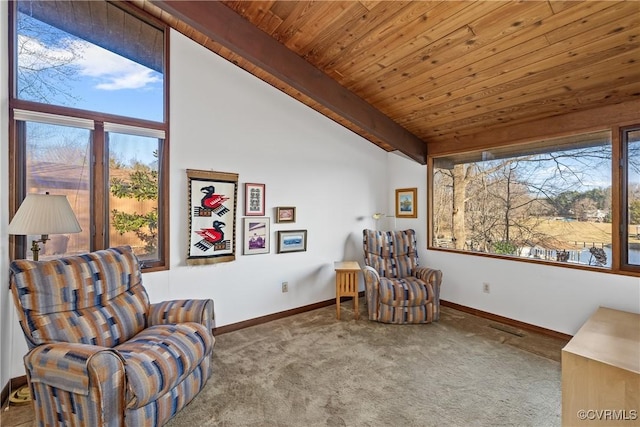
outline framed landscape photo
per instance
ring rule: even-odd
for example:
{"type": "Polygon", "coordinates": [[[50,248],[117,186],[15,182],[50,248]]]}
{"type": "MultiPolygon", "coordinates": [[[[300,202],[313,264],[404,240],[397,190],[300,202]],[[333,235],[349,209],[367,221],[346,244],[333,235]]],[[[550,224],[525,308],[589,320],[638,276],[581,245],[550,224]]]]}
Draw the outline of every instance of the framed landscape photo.
{"type": "Polygon", "coordinates": [[[306,251],[307,243],[307,230],[293,230],[289,231],[277,231],[277,237],[278,241],[277,248],[277,253],[297,252],[306,251]]]}
{"type": "Polygon", "coordinates": [[[249,183],[245,183],[245,216],[265,216],[265,184],[249,183]]]}
{"type": "Polygon", "coordinates": [[[395,214],[397,218],[417,218],[417,188],[405,188],[403,189],[396,189],[395,206],[395,214]]]}
{"type": "Polygon", "coordinates": [[[243,255],[262,254],[270,253],[270,221],[268,217],[262,218],[244,218],[243,251],[243,255]]]}
{"type": "Polygon", "coordinates": [[[276,207],[276,223],[294,223],[295,221],[296,211],[296,207],[276,207]]]}

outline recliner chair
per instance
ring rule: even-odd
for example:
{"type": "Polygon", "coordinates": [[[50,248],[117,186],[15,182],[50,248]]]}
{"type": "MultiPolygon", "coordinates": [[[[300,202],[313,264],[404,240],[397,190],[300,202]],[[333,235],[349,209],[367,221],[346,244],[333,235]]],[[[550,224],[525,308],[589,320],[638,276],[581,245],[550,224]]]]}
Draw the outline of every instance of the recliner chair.
{"type": "Polygon", "coordinates": [[[211,358],[214,343],[213,328],[213,303],[212,299],[168,301],[151,305],[142,283],[139,262],[130,247],[119,247],[47,261],[15,260],[10,265],[10,285],[20,321],[29,349],[24,358],[27,377],[34,401],[35,426],[158,426],[164,424],[193,399],[204,386],[212,373],[211,358]]]}
{"type": "Polygon", "coordinates": [[[419,267],[415,231],[411,229],[400,231],[380,231],[365,229],[363,233],[363,243],[365,267],[362,268],[365,281],[365,290],[369,319],[385,323],[405,324],[410,323],[428,323],[439,320],[440,312],[440,289],[442,278],[442,272],[436,269],[419,267]]]}

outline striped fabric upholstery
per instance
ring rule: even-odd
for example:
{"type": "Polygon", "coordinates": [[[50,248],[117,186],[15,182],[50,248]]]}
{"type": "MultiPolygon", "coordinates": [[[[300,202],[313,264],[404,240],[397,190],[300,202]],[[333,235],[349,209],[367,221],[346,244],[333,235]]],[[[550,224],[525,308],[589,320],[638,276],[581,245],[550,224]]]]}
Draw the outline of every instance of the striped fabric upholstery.
{"type": "MultiPolygon", "coordinates": [[[[74,393],[59,387],[57,383],[51,384],[31,370],[32,365],[38,363],[37,356],[30,353],[25,357],[25,364],[34,402],[35,418],[35,425],[39,427],[52,426],[69,426],[73,427],[96,426],[120,426],[124,424],[122,418],[125,408],[125,401],[126,383],[123,362],[115,352],[100,351],[95,356],[88,359],[89,385],[87,393],[74,393]]],[[[62,344],[49,344],[41,347],[59,346],[62,344]]]]}
{"type": "Polygon", "coordinates": [[[128,426],[160,426],[164,424],[168,421],[190,402],[202,389],[211,375],[211,359],[206,357],[198,367],[191,372],[187,378],[176,386],[155,400],[140,408],[136,409],[127,409],[126,414],[126,421],[128,426]]]}
{"type": "Polygon", "coordinates": [[[129,408],[139,408],[146,405],[172,389],[189,375],[210,351],[213,344],[212,340],[207,338],[208,333],[205,325],[189,322],[178,324],[153,326],[146,329],[127,342],[116,347],[117,352],[124,358],[126,363],[125,368],[129,382],[130,399],[127,399],[129,408]]]}
{"type": "Polygon", "coordinates": [[[370,319],[386,323],[428,323],[439,320],[439,298],[442,275],[441,271],[429,268],[419,267],[415,230],[410,229],[402,231],[385,231],[363,230],[364,259],[366,267],[363,268],[367,306],[370,319]]]}
{"type": "Polygon", "coordinates": [[[428,323],[432,321],[427,319],[433,319],[432,304],[424,304],[419,306],[407,307],[397,307],[381,304],[379,308],[377,321],[385,323],[403,324],[414,323],[428,323]]]}
{"type": "Polygon", "coordinates": [[[32,382],[38,382],[48,384],[55,384],[57,388],[78,394],[89,395],[89,381],[90,371],[95,358],[103,359],[108,356],[119,358],[123,362],[121,356],[116,352],[107,348],[81,344],[69,344],[64,345],[50,344],[38,346],[31,352],[27,361],[27,369],[32,373],[32,382]],[[65,369],[60,369],[61,365],[65,369]]]}
{"type": "Polygon", "coordinates": [[[418,257],[416,247],[416,239],[414,230],[398,231],[381,231],[365,230],[364,237],[365,259],[366,264],[376,269],[381,277],[394,278],[409,276],[413,275],[415,270],[418,266],[418,257]]]}
{"type": "Polygon", "coordinates": [[[380,278],[379,295],[380,303],[391,306],[399,307],[424,305],[424,302],[429,299],[427,288],[422,280],[412,276],[406,276],[402,278],[392,279],[384,277],[380,278]]]}
{"type": "Polygon", "coordinates": [[[145,327],[149,302],[147,294],[142,285],[138,262],[132,251],[119,248],[106,250],[44,262],[17,260],[11,263],[12,285],[19,300],[21,324],[29,342],[34,345],[55,342],[81,343],[112,347],[131,338],[145,327]]]}
{"type": "Polygon", "coordinates": [[[195,369],[180,383],[175,387],[155,400],[140,408],[136,409],[128,409],[126,412],[126,424],[129,426],[160,426],[164,424],[172,418],[197,395],[204,386],[211,374],[211,362],[210,358],[205,358],[201,364],[195,369]]]}
{"type": "Polygon", "coordinates": [[[148,321],[149,325],[153,325],[170,324],[188,322],[194,322],[206,325],[208,330],[212,330],[214,326],[214,316],[213,301],[209,299],[205,300],[200,300],[191,299],[187,300],[180,300],[164,301],[159,303],[151,304],[148,321]]]}
{"type": "Polygon", "coordinates": [[[36,425],[93,426],[158,426],[167,422],[199,392],[211,375],[211,356],[213,349],[213,301],[209,299],[167,301],[151,305],[142,283],[138,260],[129,247],[119,247],[82,255],[41,262],[18,260],[11,263],[11,289],[30,350],[24,359],[27,375],[35,403],[36,425]]]}

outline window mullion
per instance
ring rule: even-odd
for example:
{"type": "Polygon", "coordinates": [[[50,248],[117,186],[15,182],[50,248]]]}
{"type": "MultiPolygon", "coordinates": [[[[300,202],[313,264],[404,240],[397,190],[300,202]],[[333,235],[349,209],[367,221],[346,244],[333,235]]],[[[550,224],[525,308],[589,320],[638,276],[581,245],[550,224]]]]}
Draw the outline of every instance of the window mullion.
{"type": "Polygon", "coordinates": [[[92,245],[91,250],[105,249],[108,244],[106,209],[108,209],[108,200],[104,199],[108,197],[106,176],[108,169],[106,162],[108,163],[108,151],[106,138],[103,122],[96,122],[93,135],[92,148],[92,158],[93,166],[92,183],[93,193],[91,201],[92,235],[92,245]]]}
{"type": "Polygon", "coordinates": [[[619,126],[612,126],[611,132],[612,152],[612,177],[611,181],[612,189],[611,193],[612,225],[612,271],[620,271],[624,256],[626,264],[626,250],[623,254],[622,245],[626,245],[627,238],[623,237],[628,235],[626,215],[622,205],[627,197],[622,197],[623,192],[626,192],[626,186],[623,181],[625,174],[623,167],[623,161],[626,156],[623,156],[624,148],[621,139],[619,126]]]}
{"type": "MultiPolygon", "coordinates": [[[[25,171],[26,157],[26,126],[24,122],[12,120],[10,125],[12,137],[11,139],[12,143],[11,152],[13,154],[14,160],[10,162],[12,169],[10,175],[10,193],[12,196],[12,206],[11,211],[14,215],[26,195],[26,175],[25,171]]],[[[15,244],[11,259],[19,258],[25,258],[27,247],[27,236],[17,235],[13,236],[15,244]]]]}

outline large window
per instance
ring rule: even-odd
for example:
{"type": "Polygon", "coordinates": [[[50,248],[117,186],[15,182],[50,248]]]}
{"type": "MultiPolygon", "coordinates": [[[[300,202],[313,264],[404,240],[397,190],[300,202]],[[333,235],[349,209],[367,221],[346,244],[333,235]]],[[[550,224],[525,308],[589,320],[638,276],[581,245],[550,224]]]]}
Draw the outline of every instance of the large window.
{"type": "MultiPolygon", "coordinates": [[[[468,252],[531,259],[603,269],[611,268],[613,256],[612,249],[612,145],[610,132],[606,131],[497,149],[469,152],[434,158],[432,172],[431,247],[452,249],[468,252]]],[[[634,200],[640,200],[640,190],[636,191],[634,200]]]]}
{"type": "Polygon", "coordinates": [[[102,1],[18,1],[16,20],[17,98],[46,104],[67,106],[80,109],[162,122],[164,117],[163,62],[164,54],[163,31],[139,19],[110,3],[102,1]]]}
{"type": "MultiPolygon", "coordinates": [[[[168,156],[166,100],[167,77],[164,68],[166,51],[164,27],[147,17],[105,1],[17,1],[12,4],[12,95],[10,102],[13,120],[10,126],[12,164],[11,185],[15,195],[11,208],[14,212],[27,193],[66,194],[83,230],[77,234],[54,236],[42,248],[41,257],[80,253],[118,245],[131,245],[145,268],[167,268],[168,156]]],[[[29,257],[32,253],[26,249],[30,237],[15,239],[14,253],[18,257],[29,257]]]]}

